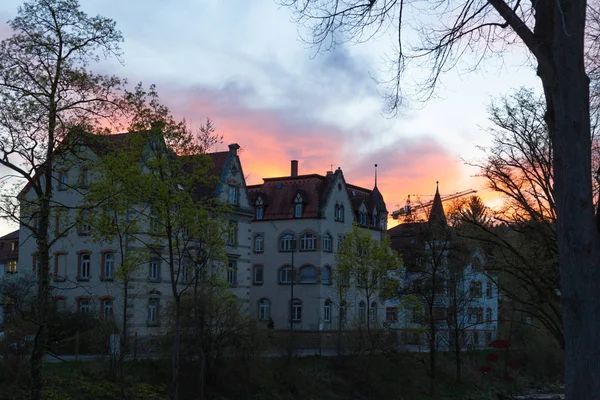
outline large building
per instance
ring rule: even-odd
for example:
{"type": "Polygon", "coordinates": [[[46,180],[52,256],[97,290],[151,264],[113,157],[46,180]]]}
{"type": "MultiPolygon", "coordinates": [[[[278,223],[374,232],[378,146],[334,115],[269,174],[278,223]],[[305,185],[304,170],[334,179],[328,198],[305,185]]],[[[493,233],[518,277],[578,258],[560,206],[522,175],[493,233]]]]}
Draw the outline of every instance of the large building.
{"type": "Polygon", "coordinates": [[[428,220],[424,221],[400,224],[388,230],[393,249],[402,255],[406,274],[402,277],[403,288],[400,292],[400,297],[409,295],[416,296],[420,301],[422,306],[420,310],[403,310],[399,301],[389,300],[386,305],[386,317],[388,325],[400,331],[403,344],[419,344],[427,346],[431,319],[435,321],[436,331],[435,346],[441,349],[453,347],[457,337],[463,348],[470,347],[484,347],[496,338],[498,327],[498,293],[497,280],[484,268],[486,260],[484,253],[477,244],[454,236],[447,224],[439,191],[437,187],[428,220]]]}
{"type": "MultiPolygon", "coordinates": [[[[302,175],[298,173],[298,161],[292,160],[290,176],[266,178],[262,184],[248,187],[250,203],[254,211],[254,218],[252,222],[252,285],[250,293],[250,314],[264,321],[272,320],[276,329],[319,330],[337,329],[338,323],[354,322],[357,318],[356,307],[361,301],[359,292],[351,290],[346,299],[341,300],[336,297],[332,277],[335,267],[335,256],[344,237],[352,228],[354,222],[371,233],[375,240],[380,241],[386,229],[388,213],[383,198],[376,185],[370,190],[347,183],[341,169],[329,171],[324,175],[314,174],[302,175]]],[[[384,306],[380,301],[375,301],[368,305],[370,312],[360,314],[375,319],[382,318],[384,306]]]]}
{"type": "MultiPolygon", "coordinates": [[[[139,240],[124,247],[120,246],[116,236],[113,240],[99,240],[86,222],[86,193],[91,181],[98,178],[97,173],[87,167],[106,151],[121,151],[130,133],[108,136],[90,145],[82,144],[80,151],[53,166],[53,177],[55,181],[52,201],[54,205],[50,229],[51,239],[55,240],[51,248],[51,268],[54,303],[58,310],[93,313],[101,318],[112,318],[121,325],[123,310],[127,309],[129,333],[137,332],[141,335],[163,334],[168,328],[164,314],[172,297],[171,276],[163,258],[155,257],[142,261],[134,273],[128,286],[128,304],[124,304],[124,285],[115,272],[120,266],[121,253],[139,246],[139,240]]],[[[249,296],[250,282],[251,219],[253,214],[248,202],[244,177],[238,153],[238,144],[231,144],[228,151],[209,154],[214,167],[208,173],[217,177],[215,186],[201,189],[211,191],[213,196],[231,204],[231,210],[228,216],[230,226],[226,249],[227,265],[222,269],[233,293],[240,302],[247,304],[249,296]]],[[[19,272],[35,271],[37,262],[36,243],[25,224],[20,226],[19,272]]],[[[33,199],[34,193],[26,187],[21,195],[25,201],[33,199]]],[[[185,277],[177,275],[177,284],[183,287],[188,284],[185,277]]],[[[23,209],[21,217],[27,220],[27,210],[23,209]]]]}

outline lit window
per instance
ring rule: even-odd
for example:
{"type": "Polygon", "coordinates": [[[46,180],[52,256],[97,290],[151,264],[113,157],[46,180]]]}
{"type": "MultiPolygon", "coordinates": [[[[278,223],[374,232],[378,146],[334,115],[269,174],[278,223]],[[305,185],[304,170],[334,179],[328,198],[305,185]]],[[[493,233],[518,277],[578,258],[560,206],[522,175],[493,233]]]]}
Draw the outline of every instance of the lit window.
{"type": "Polygon", "coordinates": [[[79,255],[79,274],[78,278],[81,279],[88,279],[90,278],[90,274],[91,254],[89,253],[83,253],[79,255]]]}
{"type": "Polygon", "coordinates": [[[66,190],[68,186],[68,173],[65,171],[63,171],[59,173],[59,181],[58,190],[66,190]]]}
{"type": "Polygon", "coordinates": [[[322,283],[327,285],[331,284],[331,270],[329,266],[324,266],[321,272],[321,281],[322,283]]]}
{"type": "Polygon", "coordinates": [[[114,266],[114,253],[104,253],[103,256],[103,270],[102,272],[104,279],[111,279],[113,278],[114,266]]]}
{"type": "Polygon", "coordinates": [[[228,199],[229,203],[234,205],[238,205],[239,197],[239,188],[237,187],[229,187],[228,192],[228,199]]]}
{"type": "Polygon", "coordinates": [[[254,241],[254,249],[255,253],[262,253],[264,250],[264,236],[262,235],[256,235],[254,241]]]}
{"type": "Polygon", "coordinates": [[[326,300],[324,305],[324,309],[323,318],[324,322],[330,322],[331,320],[331,302],[330,300],[326,300]]]}
{"type": "Polygon", "coordinates": [[[293,272],[291,266],[287,266],[282,268],[279,271],[279,283],[282,284],[291,284],[292,282],[293,276],[293,272]]]}
{"type": "Polygon", "coordinates": [[[303,266],[299,271],[299,283],[306,284],[313,284],[317,282],[317,271],[315,267],[311,266],[303,266]]]}
{"type": "Polygon", "coordinates": [[[290,233],[289,233],[282,235],[280,238],[280,243],[279,247],[280,251],[291,251],[295,250],[294,247],[294,235],[290,233]]]}
{"type": "Polygon", "coordinates": [[[332,251],[332,239],[331,235],[327,233],[323,237],[323,251],[330,252],[332,251]]]}
{"type": "Polygon", "coordinates": [[[5,270],[7,274],[12,273],[16,273],[17,271],[17,262],[16,260],[12,260],[7,262],[5,270]]]}
{"type": "Polygon", "coordinates": [[[11,245],[11,251],[15,251],[16,250],[18,246],[18,242],[14,241],[16,242],[12,242],[11,245]]]}
{"type": "Polygon", "coordinates": [[[265,321],[270,319],[270,309],[271,307],[270,300],[266,299],[262,298],[264,299],[259,300],[259,307],[258,312],[259,320],[261,320],[265,321]]]}
{"type": "Polygon", "coordinates": [[[365,319],[366,311],[366,305],[363,300],[359,303],[358,310],[358,319],[360,323],[363,323],[365,319]]]}
{"type": "Polygon", "coordinates": [[[300,250],[306,251],[315,250],[316,248],[316,236],[312,233],[307,233],[303,235],[302,235],[300,239],[300,250]]]}
{"type": "Polygon", "coordinates": [[[295,322],[300,322],[302,319],[302,303],[299,299],[294,299],[292,302],[291,313],[292,311],[292,321],[295,322]]]}
{"type": "Polygon", "coordinates": [[[264,280],[264,269],[263,265],[255,265],[253,268],[253,283],[258,285],[263,284],[264,280]]]}
{"type": "Polygon", "coordinates": [[[237,263],[235,260],[231,260],[228,262],[227,275],[227,282],[229,286],[235,286],[237,283],[237,263]]]}
{"type": "Polygon", "coordinates": [[[155,281],[160,279],[160,262],[157,260],[151,260],[149,264],[149,279],[151,280],[155,280],[155,281]]]}

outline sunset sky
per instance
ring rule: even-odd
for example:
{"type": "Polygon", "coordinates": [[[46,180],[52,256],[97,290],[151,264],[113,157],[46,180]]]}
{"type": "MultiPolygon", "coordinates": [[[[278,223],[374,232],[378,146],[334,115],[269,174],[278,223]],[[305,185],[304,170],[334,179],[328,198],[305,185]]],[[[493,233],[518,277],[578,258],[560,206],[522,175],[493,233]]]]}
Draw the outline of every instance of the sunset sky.
{"type": "MultiPolygon", "coordinates": [[[[333,51],[318,53],[299,39],[305,31],[290,20],[290,10],[279,6],[274,0],[181,0],[177,1],[151,0],[83,0],[82,9],[89,14],[99,14],[114,19],[125,38],[123,46],[125,66],[113,61],[94,67],[97,71],[114,73],[132,82],[155,83],[162,99],[177,117],[185,117],[193,126],[211,117],[225,141],[217,150],[225,150],[234,141],[242,146],[241,159],[248,184],[261,183],[263,177],[289,175],[290,160],[299,159],[299,173],[324,173],[329,169],[341,167],[348,182],[372,189],[375,163],[379,165],[379,186],[390,212],[403,205],[408,194],[421,194],[424,201],[431,199],[438,179],[442,195],[472,188],[480,189],[483,182],[472,177],[477,171],[464,165],[462,159],[472,160],[482,157],[476,147],[488,145],[490,138],[483,129],[487,123],[486,107],[491,97],[506,94],[520,85],[539,89],[539,82],[523,50],[515,46],[501,58],[487,60],[477,72],[470,73],[466,64],[444,75],[435,98],[426,103],[410,102],[393,118],[383,114],[382,87],[376,83],[389,78],[386,57],[391,55],[394,32],[383,34],[367,44],[341,44],[333,51]]],[[[21,0],[3,0],[0,4],[0,39],[11,34],[5,22],[14,17],[21,0]]],[[[2,220],[0,233],[7,233],[11,228],[2,220]]],[[[479,193],[485,198],[492,198],[485,191],[479,193]]],[[[421,71],[409,71],[417,77],[421,71]]]]}

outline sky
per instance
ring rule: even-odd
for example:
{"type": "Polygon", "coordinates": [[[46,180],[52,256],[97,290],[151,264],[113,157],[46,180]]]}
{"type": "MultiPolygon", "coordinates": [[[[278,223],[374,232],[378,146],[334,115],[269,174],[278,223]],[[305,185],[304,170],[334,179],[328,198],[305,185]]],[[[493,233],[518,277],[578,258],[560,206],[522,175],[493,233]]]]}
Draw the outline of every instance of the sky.
{"type": "MultiPolygon", "coordinates": [[[[378,185],[390,212],[404,205],[408,194],[418,194],[423,202],[433,198],[437,180],[442,195],[473,189],[492,205],[497,200],[484,188],[484,182],[474,176],[478,171],[464,164],[464,160],[479,160],[483,155],[476,147],[490,144],[486,108],[492,98],[510,93],[511,89],[526,86],[539,90],[540,85],[523,49],[515,45],[501,57],[490,58],[473,73],[468,61],[443,75],[435,97],[424,103],[410,98],[395,118],[385,114],[382,94],[386,88],[377,83],[390,78],[386,58],[392,55],[394,32],[386,32],[363,44],[342,43],[330,51],[318,52],[300,39],[308,32],[292,21],[291,11],[272,0],[180,0],[176,2],[160,0],[82,0],[82,10],[91,15],[97,14],[114,19],[125,40],[123,44],[124,62],[107,61],[91,66],[96,72],[113,73],[132,83],[155,84],[162,100],[177,118],[185,118],[193,126],[211,118],[224,141],[216,150],[225,151],[229,143],[238,143],[242,148],[240,155],[247,184],[262,183],[262,178],[290,175],[290,160],[299,160],[299,174],[320,173],[341,167],[347,182],[369,188],[374,186],[374,164],[378,164],[378,185]]],[[[3,0],[0,4],[0,40],[12,34],[5,22],[15,16],[21,1],[3,0]]],[[[0,220],[0,235],[15,228],[0,220]]],[[[423,71],[409,71],[417,77],[423,71]]]]}

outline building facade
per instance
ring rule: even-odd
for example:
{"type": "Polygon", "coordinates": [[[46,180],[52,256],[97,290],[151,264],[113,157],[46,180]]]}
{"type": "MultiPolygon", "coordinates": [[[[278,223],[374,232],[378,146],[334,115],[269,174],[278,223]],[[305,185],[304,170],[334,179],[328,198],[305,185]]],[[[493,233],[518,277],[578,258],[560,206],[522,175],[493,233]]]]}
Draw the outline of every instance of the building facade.
{"type": "MultiPolygon", "coordinates": [[[[291,164],[290,176],[266,178],[262,184],[248,187],[250,203],[254,211],[254,218],[252,222],[252,265],[249,313],[262,321],[273,321],[275,329],[312,331],[337,329],[339,324],[350,326],[358,316],[357,306],[361,301],[359,292],[352,290],[342,299],[337,296],[334,283],[335,269],[335,256],[345,235],[351,230],[354,223],[371,233],[375,240],[380,241],[386,228],[388,214],[383,198],[376,185],[370,190],[347,183],[341,169],[323,174],[298,175],[298,162],[294,160],[291,164]]],[[[371,318],[381,318],[384,308],[383,304],[378,301],[369,305],[371,318]]]]}
{"type": "MultiPolygon", "coordinates": [[[[171,274],[161,257],[141,259],[135,269],[127,286],[128,300],[124,300],[125,286],[118,272],[123,253],[141,246],[132,239],[124,247],[117,236],[112,240],[99,240],[86,220],[87,207],[86,200],[87,189],[92,181],[99,178],[98,172],[89,168],[105,150],[101,144],[87,145],[83,143],[75,156],[67,157],[53,166],[53,206],[50,231],[52,241],[50,267],[52,278],[54,307],[59,311],[91,313],[100,318],[114,320],[118,326],[122,325],[123,313],[127,313],[128,332],[143,335],[156,335],[165,333],[168,329],[166,314],[167,306],[172,298],[171,274]]],[[[241,163],[237,152],[239,145],[231,144],[228,151],[209,154],[213,164],[209,174],[216,176],[216,185],[202,189],[211,191],[213,195],[231,206],[228,217],[231,227],[226,249],[227,265],[220,269],[237,299],[244,304],[248,303],[250,277],[251,222],[252,210],[249,206],[241,163]]],[[[36,244],[26,224],[20,226],[19,260],[18,265],[19,271],[35,272],[37,263],[36,244]]],[[[113,144],[110,151],[119,151],[129,134],[120,134],[105,138],[113,144]]],[[[22,206],[22,219],[30,223],[34,223],[35,214],[22,206]]],[[[188,284],[185,275],[177,276],[177,285],[183,287],[188,284]]],[[[25,203],[34,196],[26,187],[22,194],[25,203]]]]}

